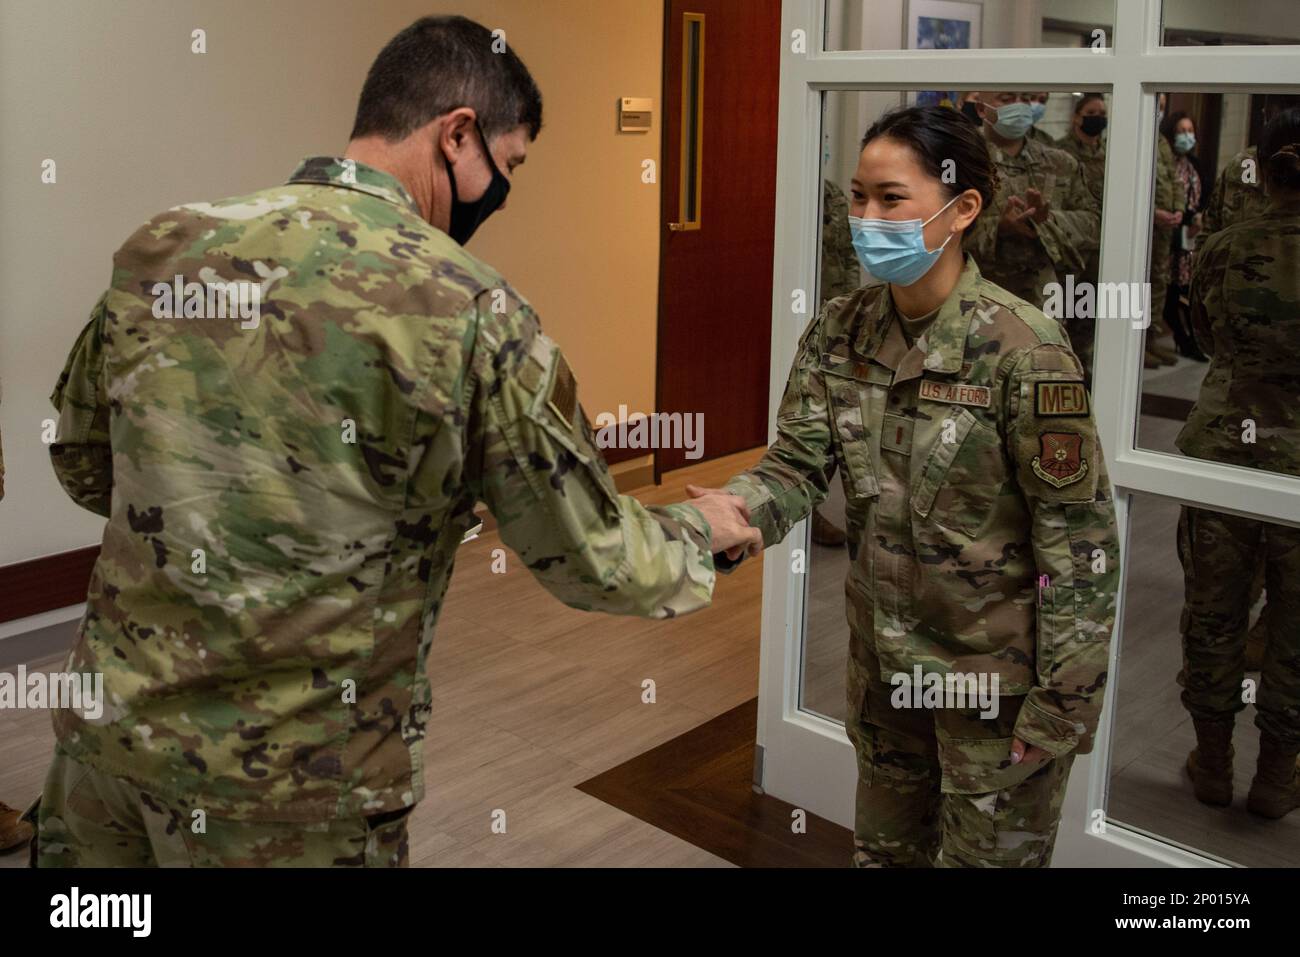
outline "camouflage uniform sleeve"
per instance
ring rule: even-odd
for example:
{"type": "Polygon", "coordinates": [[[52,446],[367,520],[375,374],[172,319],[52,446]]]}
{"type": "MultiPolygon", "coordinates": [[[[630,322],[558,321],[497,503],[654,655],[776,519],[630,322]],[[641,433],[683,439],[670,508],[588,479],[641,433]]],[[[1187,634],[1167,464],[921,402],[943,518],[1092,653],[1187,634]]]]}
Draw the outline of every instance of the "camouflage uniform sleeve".
{"type": "Polygon", "coordinates": [[[1083,271],[1086,259],[1085,253],[1099,249],[1100,223],[1100,207],[1094,194],[1087,184],[1080,163],[1065,151],[1053,150],[1051,154],[1058,184],[1063,184],[1050,199],[1053,207],[1046,221],[1033,224],[1045,251],[1056,265],[1071,271],[1083,271]]]}
{"type": "Polygon", "coordinates": [[[1200,239],[1202,244],[1212,234],[1222,229],[1225,221],[1224,208],[1226,185],[1226,179],[1229,173],[1229,167],[1225,167],[1217,176],[1208,200],[1203,211],[1203,227],[1200,239]]]}
{"type": "Polygon", "coordinates": [[[80,506],[106,517],[110,514],[113,473],[109,428],[110,414],[103,373],[102,327],[106,308],[107,292],[97,303],[70,354],[50,399],[58,413],[55,440],[49,448],[55,473],[67,494],[80,506]]]}
{"type": "Polygon", "coordinates": [[[632,497],[618,494],[586,418],[569,365],[555,343],[543,334],[531,307],[521,302],[504,316],[492,314],[486,292],[473,307],[481,312],[468,386],[471,397],[469,485],[497,518],[501,537],[543,586],[560,601],[577,609],[654,618],[674,617],[708,606],[716,576],[711,555],[711,530],[699,509],[687,504],[647,508],[632,497]]]}
{"type": "MultiPolygon", "coordinates": [[[[829,464],[834,462],[826,384],[820,369],[822,331],[827,311],[834,305],[834,301],[825,306],[803,334],[777,413],[777,438],[755,466],[730,480],[725,488],[744,499],[749,509],[751,525],[760,529],[765,547],[781,541],[793,526],[825,499],[829,485],[829,464]]],[[[729,572],[741,562],[715,556],[719,571],[729,572]]]]}
{"type": "Polygon", "coordinates": [[[1039,576],[1036,647],[1036,686],[1030,690],[1016,720],[1015,736],[1059,756],[1073,750],[1090,752],[1104,697],[1119,570],[1119,545],[1111,490],[1083,380],[1083,371],[1076,357],[1064,346],[1044,343],[1022,353],[1007,379],[1007,447],[1031,518],[1032,547],[1039,576]]]}
{"type": "Polygon", "coordinates": [[[1230,244],[1212,239],[1203,243],[1198,250],[1193,261],[1193,269],[1189,291],[1190,316],[1193,335],[1198,347],[1207,357],[1214,355],[1214,344],[1212,330],[1213,317],[1221,312],[1222,307],[1221,298],[1222,284],[1227,268],[1227,251],[1230,244]]]}

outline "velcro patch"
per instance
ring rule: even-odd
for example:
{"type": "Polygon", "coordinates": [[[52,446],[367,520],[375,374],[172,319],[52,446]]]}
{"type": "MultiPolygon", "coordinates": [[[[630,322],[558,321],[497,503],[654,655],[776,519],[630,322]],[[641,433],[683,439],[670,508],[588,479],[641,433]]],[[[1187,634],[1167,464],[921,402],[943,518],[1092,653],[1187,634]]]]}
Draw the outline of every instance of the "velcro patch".
{"type": "Polygon", "coordinates": [[[1089,397],[1082,381],[1042,381],[1035,383],[1034,400],[1035,415],[1041,417],[1061,416],[1066,417],[1086,417],[1089,413],[1089,397]]]}
{"type": "Polygon", "coordinates": [[[941,382],[925,379],[921,380],[918,393],[920,398],[944,403],[989,408],[991,404],[991,388],[959,382],[941,382]]]}
{"type": "Polygon", "coordinates": [[[1055,488],[1061,488],[1083,479],[1088,474],[1089,464],[1083,456],[1083,436],[1077,433],[1044,432],[1039,434],[1040,454],[1033,457],[1031,465],[1035,475],[1055,488]]]}
{"type": "Polygon", "coordinates": [[[562,353],[556,353],[556,367],[546,404],[568,429],[572,430],[577,417],[577,389],[574,377],[562,353]]]}

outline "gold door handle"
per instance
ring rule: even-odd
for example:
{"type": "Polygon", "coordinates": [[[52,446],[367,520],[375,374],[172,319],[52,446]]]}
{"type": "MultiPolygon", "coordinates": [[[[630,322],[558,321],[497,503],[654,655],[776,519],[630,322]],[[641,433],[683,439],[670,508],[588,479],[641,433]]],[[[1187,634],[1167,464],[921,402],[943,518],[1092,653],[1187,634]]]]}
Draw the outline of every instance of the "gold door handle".
{"type": "Polygon", "coordinates": [[[683,231],[685,228],[685,224],[680,222],[668,222],[668,228],[672,231],[683,231]]]}

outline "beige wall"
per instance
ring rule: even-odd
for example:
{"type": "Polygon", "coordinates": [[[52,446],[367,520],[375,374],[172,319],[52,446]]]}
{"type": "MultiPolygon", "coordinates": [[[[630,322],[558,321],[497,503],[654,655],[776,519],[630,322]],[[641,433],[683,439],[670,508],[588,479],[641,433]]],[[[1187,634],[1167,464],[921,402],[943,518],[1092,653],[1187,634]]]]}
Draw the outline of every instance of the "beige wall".
{"type": "Polygon", "coordinates": [[[462,12],[505,34],[533,72],[545,97],[544,129],[517,177],[507,207],[479,231],[469,248],[496,266],[536,305],[546,329],[571,358],[589,415],[626,403],[632,410],[653,411],[658,260],[658,186],[641,184],[641,160],[658,158],[663,7],[647,0],[392,0],[374,4],[349,0],[118,0],[1,0],[0,13],[0,284],[5,300],[0,316],[0,423],[7,469],[6,496],[0,503],[0,565],[98,542],[103,521],[72,506],[56,485],[38,431],[51,412],[47,397],[88,311],[109,280],[112,252],[129,232],[159,210],[184,202],[234,195],[282,182],[304,155],[342,152],[366,69],[381,45],[402,26],[427,13],[462,12]],[[618,96],[653,96],[656,124],[650,134],[619,134],[615,125],[618,96]],[[207,31],[207,54],[190,53],[190,33],[197,27],[207,31]],[[41,162],[56,159],[58,184],[40,183],[41,162]]]}

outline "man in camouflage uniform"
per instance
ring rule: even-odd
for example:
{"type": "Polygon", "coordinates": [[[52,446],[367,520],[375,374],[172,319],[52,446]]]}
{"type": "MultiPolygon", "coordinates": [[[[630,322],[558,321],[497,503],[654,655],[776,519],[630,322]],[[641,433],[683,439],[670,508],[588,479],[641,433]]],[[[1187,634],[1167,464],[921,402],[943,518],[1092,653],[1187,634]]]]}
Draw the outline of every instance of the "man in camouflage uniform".
{"type": "Polygon", "coordinates": [[[35,817],[40,865],[401,865],[406,861],[406,819],[424,793],[422,750],[432,701],[425,663],[457,549],[481,499],[497,518],[502,539],[554,597],[575,608],[663,619],[706,606],[715,580],[711,550],[736,545],[716,501],[649,509],[616,491],[582,410],[570,367],[526,301],[496,272],[459,245],[499,204],[541,121],[541,96],[516,54],[493,52],[489,30],[462,17],[419,20],[389,43],[370,70],[347,156],[307,158],[284,185],[216,203],[193,203],[161,213],[138,230],[115,255],[112,285],[95,306],[52,396],[59,417],[53,464],[70,497],[109,519],[68,671],[102,673],[107,700],[99,720],[65,709],[54,712],[58,748],[35,817]],[[261,321],[156,317],[160,292],[180,275],[185,282],[245,280],[260,284],[261,321]],[[455,91],[478,88],[468,105],[455,91]]]}
{"type": "MultiPolygon", "coordinates": [[[[1100,208],[1103,204],[1106,143],[1099,130],[1091,136],[1082,126],[1086,117],[1099,117],[1104,124],[1106,113],[1105,99],[1099,94],[1085,94],[1075,103],[1071,128],[1055,143],[1056,147],[1070,154],[1078,162],[1085,182],[1100,208]]],[[[1095,346],[1096,318],[1091,317],[1071,317],[1065,320],[1072,346],[1085,369],[1086,381],[1091,384],[1095,346]]],[[[1095,287],[1099,280],[1100,224],[1099,218],[1097,244],[1084,253],[1084,265],[1079,278],[1095,287]]]]}
{"type": "Polygon", "coordinates": [[[1047,285],[1054,282],[1064,282],[1067,274],[1081,275],[1089,252],[1099,248],[1100,208],[1080,170],[1078,162],[1069,154],[1026,137],[1011,141],[993,129],[997,106],[1016,101],[1016,93],[983,92],[979,95],[985,120],[983,128],[1001,183],[996,197],[965,238],[964,248],[973,255],[985,278],[1039,308],[1045,301],[1047,285]]]}
{"type": "MultiPolygon", "coordinates": [[[[968,255],[960,280],[923,336],[908,346],[887,283],[873,283],[827,305],[803,335],[778,414],[778,437],[760,462],[725,486],[744,498],[766,546],[777,542],[827,494],[826,465],[839,468],[848,505],[850,569],[846,585],[850,634],[847,731],[858,753],[859,781],[855,865],[1046,866],[1073,755],[1090,752],[1104,696],[1120,554],[1110,486],[1080,367],[1055,321],[986,280],[968,255]],[[922,673],[998,676],[999,714],[992,722],[963,707],[911,712],[890,707],[891,677],[922,673]],[[1014,738],[1037,747],[1018,763],[1011,759],[1014,738]]],[[[719,557],[718,570],[729,571],[735,563],[719,557]]]]}
{"type": "MultiPolygon", "coordinates": [[[[1251,812],[1278,819],[1300,805],[1296,763],[1300,748],[1300,589],[1300,529],[1199,508],[1182,507],[1178,531],[1178,550],[1184,570],[1186,599],[1181,621],[1184,651],[1182,701],[1194,720],[1198,744],[1187,764],[1197,798],[1210,804],[1229,805],[1232,794],[1232,731],[1236,712],[1243,710],[1242,683],[1247,666],[1247,622],[1253,600],[1252,577],[1240,574],[1263,557],[1268,598],[1268,635],[1255,711],[1261,740],[1258,768],[1247,802],[1251,812]]],[[[1269,185],[1271,199],[1264,212],[1213,233],[1198,249],[1190,293],[1195,338],[1211,360],[1196,403],[1176,442],[1185,455],[1300,477],[1300,413],[1295,399],[1300,378],[1300,191],[1300,144],[1292,147],[1293,185],[1269,185]]],[[[1300,111],[1292,111],[1291,128],[1300,133],[1300,111]]]]}

